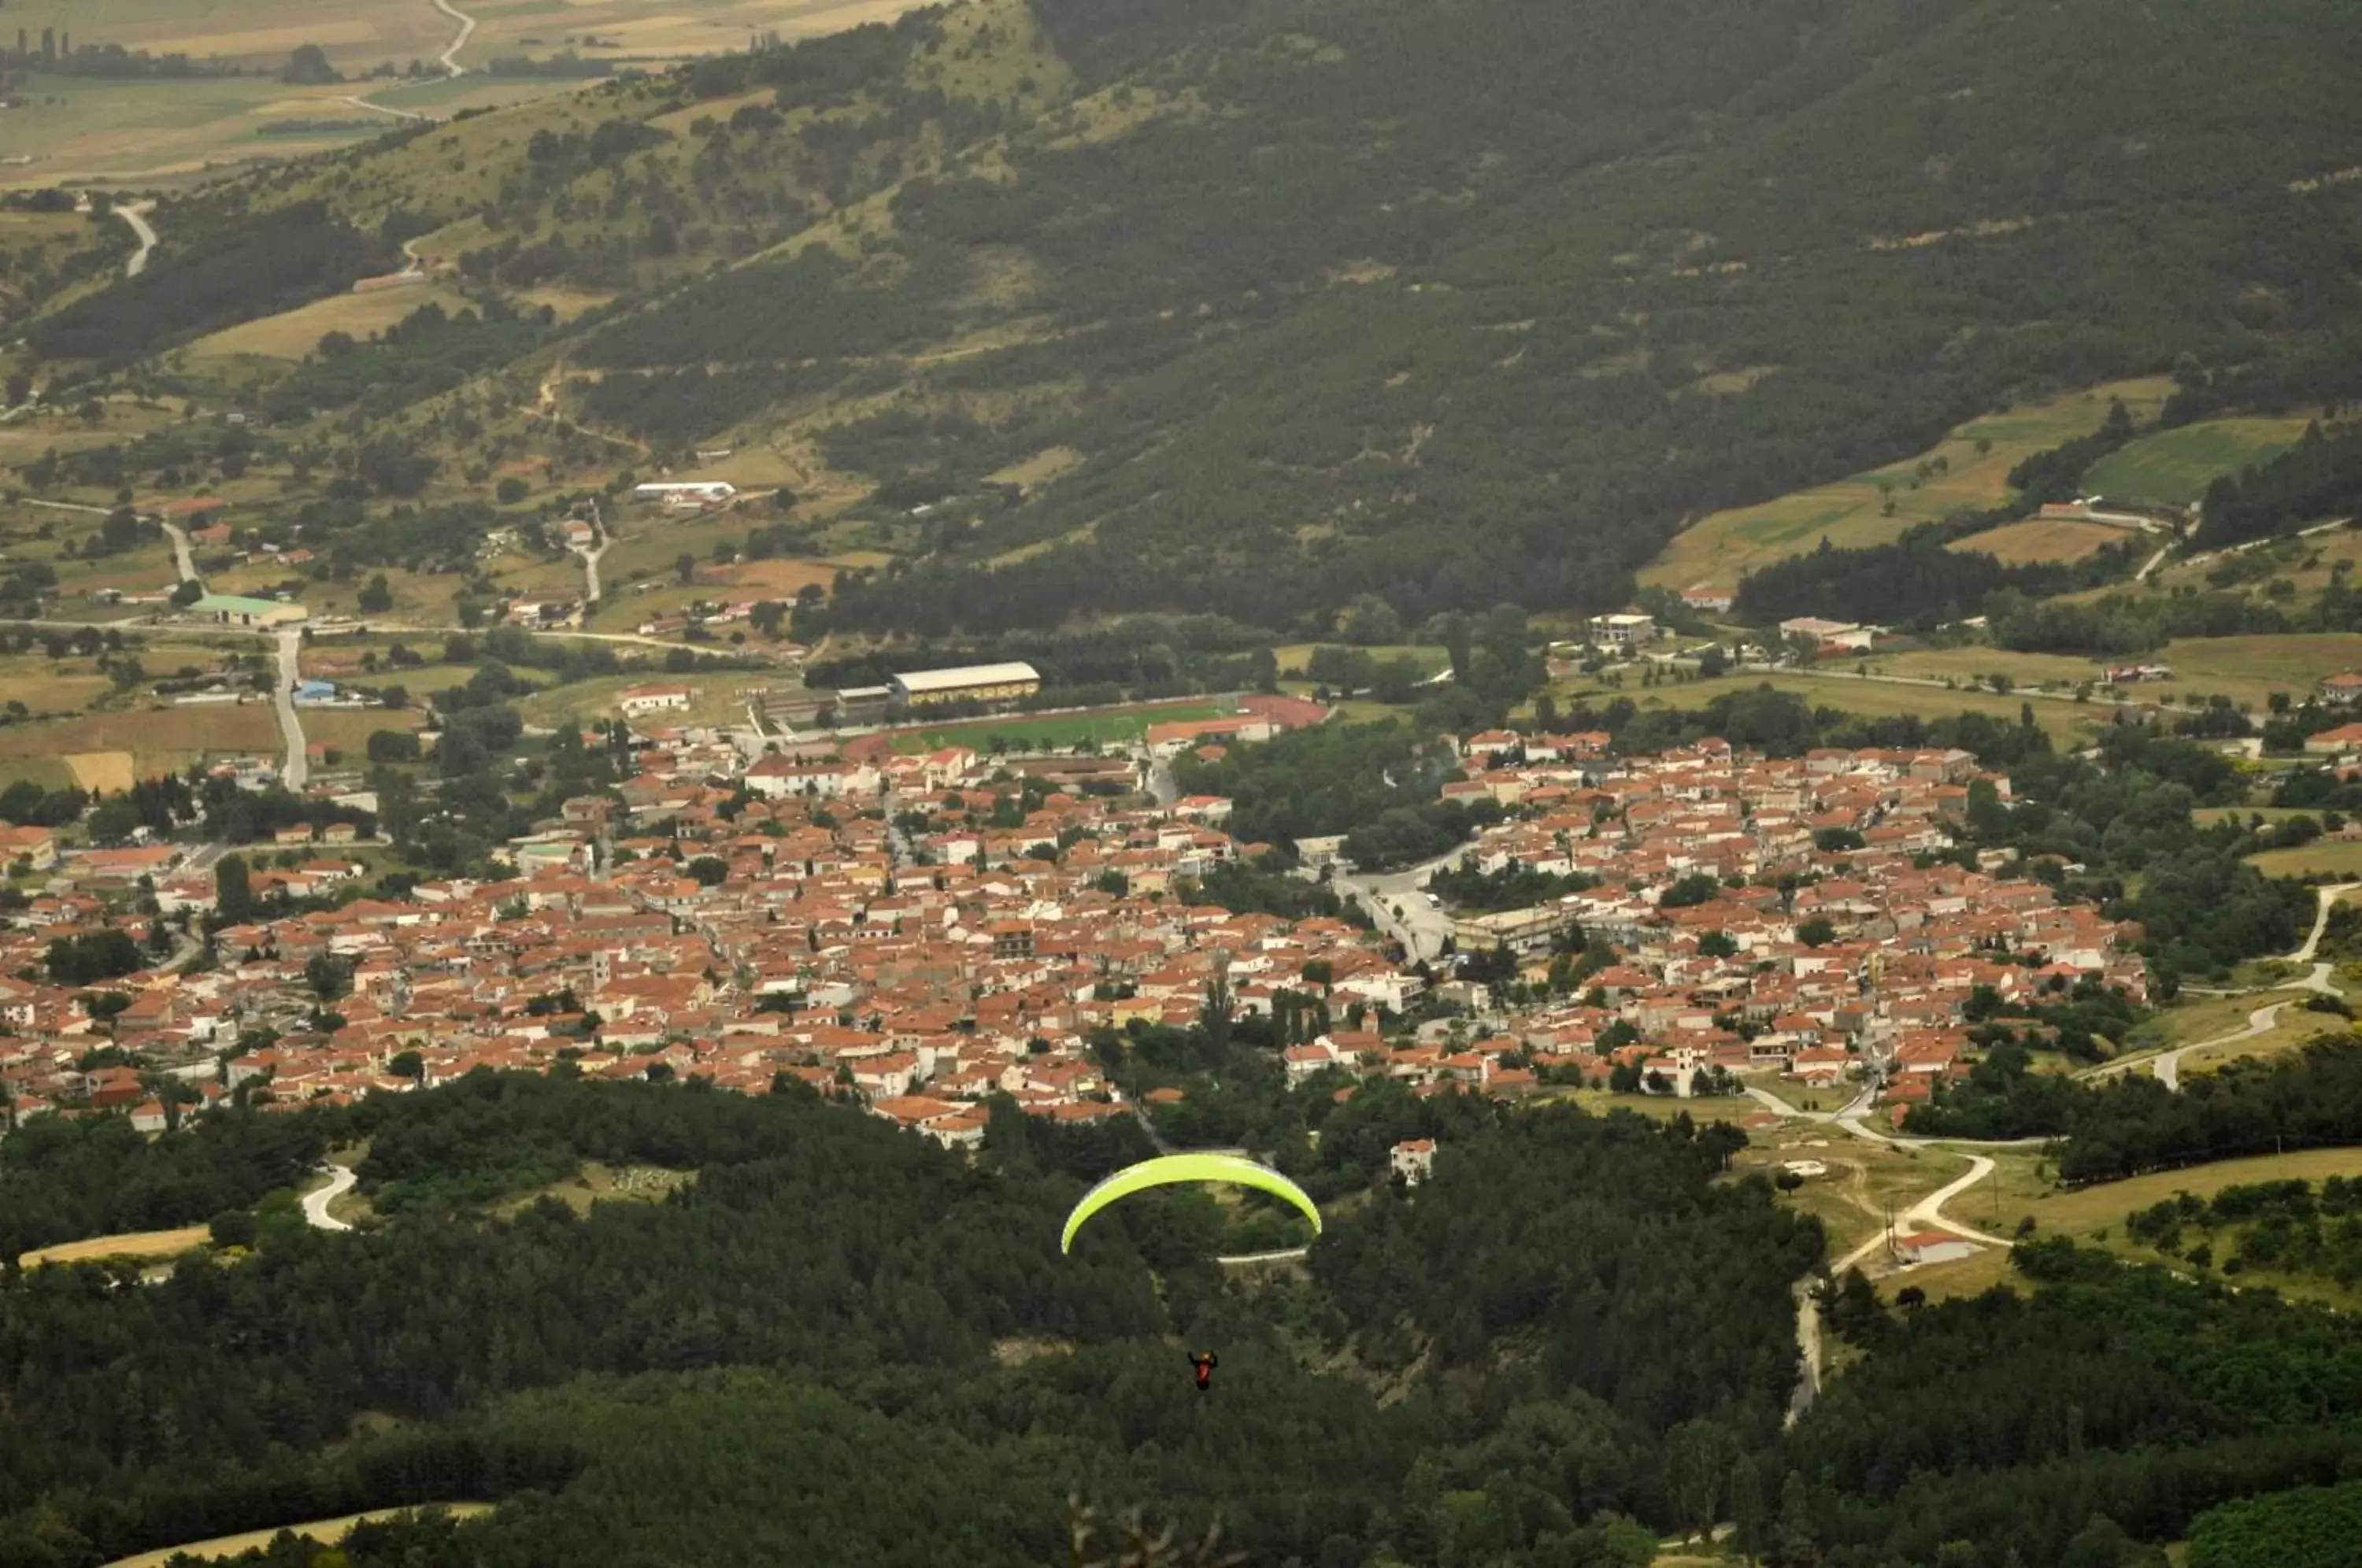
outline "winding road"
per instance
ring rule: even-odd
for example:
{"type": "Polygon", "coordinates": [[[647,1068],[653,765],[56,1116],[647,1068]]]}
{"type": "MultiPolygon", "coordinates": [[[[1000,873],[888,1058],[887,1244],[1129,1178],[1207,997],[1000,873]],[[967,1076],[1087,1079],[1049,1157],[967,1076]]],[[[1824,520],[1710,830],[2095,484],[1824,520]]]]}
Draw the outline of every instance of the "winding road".
{"type": "MultiPolygon", "coordinates": [[[[2096,1081],[2148,1066],[2168,1090],[2179,1090],[2180,1062],[2191,1054],[2260,1037],[2277,1026],[2283,1010],[2302,1004],[2303,999],[2290,998],[2252,1010],[2244,1027],[2175,1048],[2160,1055],[2113,1061],[2083,1075],[2085,1081],[2096,1081]]],[[[2306,940],[2286,961],[2310,966],[2304,976],[2265,989],[2299,989],[2316,995],[2338,995],[2330,978],[2335,966],[2316,958],[2331,909],[2346,894],[2362,888],[2362,881],[2319,887],[2315,919],[2306,940]]]]}
{"type": "Polygon", "coordinates": [[[143,200],[116,205],[110,210],[131,227],[139,247],[126,263],[126,277],[137,277],[144,273],[151,253],[158,243],[158,236],[145,216],[153,210],[155,204],[152,201],[143,200]]]}
{"type": "Polygon", "coordinates": [[[327,1185],[305,1195],[301,1201],[306,1221],[315,1228],[326,1231],[348,1231],[354,1227],[329,1213],[329,1206],[337,1198],[351,1190],[357,1179],[356,1173],[350,1168],[331,1164],[322,1167],[331,1177],[327,1185]]]}
{"type": "Polygon", "coordinates": [[[459,29],[453,41],[440,57],[440,62],[452,78],[466,74],[467,68],[458,63],[456,56],[468,43],[477,26],[475,18],[458,9],[447,0],[433,0],[435,7],[459,24],[459,29]]]}

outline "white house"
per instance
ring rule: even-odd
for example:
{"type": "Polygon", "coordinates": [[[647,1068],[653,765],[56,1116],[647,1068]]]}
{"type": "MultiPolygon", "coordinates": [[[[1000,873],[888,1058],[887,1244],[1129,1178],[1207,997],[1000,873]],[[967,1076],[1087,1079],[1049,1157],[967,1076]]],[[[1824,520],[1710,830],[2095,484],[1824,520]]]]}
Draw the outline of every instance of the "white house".
{"type": "Polygon", "coordinates": [[[692,694],[689,688],[679,686],[644,686],[626,690],[619,697],[619,707],[625,715],[635,717],[652,712],[686,710],[691,705],[692,694]]]}
{"type": "Polygon", "coordinates": [[[1393,1173],[1409,1185],[1417,1185],[1430,1176],[1436,1149],[1436,1143],[1430,1139],[1411,1139],[1396,1143],[1391,1149],[1391,1163],[1393,1173]]]}

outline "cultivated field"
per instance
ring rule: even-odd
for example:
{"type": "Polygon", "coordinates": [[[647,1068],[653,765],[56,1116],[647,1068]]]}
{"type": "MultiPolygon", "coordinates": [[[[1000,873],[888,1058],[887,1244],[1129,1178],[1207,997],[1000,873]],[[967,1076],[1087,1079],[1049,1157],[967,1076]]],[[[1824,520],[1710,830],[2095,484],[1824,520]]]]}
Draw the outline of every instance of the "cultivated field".
{"type": "Polygon", "coordinates": [[[2009,499],[2006,473],[2025,458],[2099,428],[2113,399],[2122,399],[2136,420],[2151,419],[2171,389],[2170,379],[2159,377],[2104,385],[1964,424],[1931,451],[1852,478],[1704,517],[1672,539],[1658,560],[1640,574],[1642,582],[1679,589],[1704,584],[1733,589],[1746,570],[1816,547],[1823,536],[1838,547],[1859,547],[1891,541],[1914,525],[2000,505],[2009,499]],[[1947,470],[1920,479],[1919,468],[1941,458],[1947,470]],[[1891,498],[1894,513],[1882,514],[1891,498]]]}
{"type": "Polygon", "coordinates": [[[2005,564],[2016,565],[2072,562],[2110,546],[2147,537],[2132,530],[2095,523],[2036,518],[2007,525],[1953,541],[1948,547],[1957,552],[1990,554],[2005,564]]]}
{"type": "Polygon", "coordinates": [[[907,0],[711,0],[697,6],[664,5],[646,0],[571,0],[561,7],[541,0],[483,0],[462,8],[479,19],[479,28],[460,60],[475,66],[502,54],[547,55],[568,47],[587,58],[617,60],[684,57],[745,49],[752,34],[769,31],[792,39],[842,30],[871,21],[889,21],[911,7],[907,0]]]}
{"type": "MultiPolygon", "coordinates": [[[[395,120],[339,100],[351,87],[290,88],[270,76],[180,80],[109,79],[36,74],[29,77],[17,106],[0,116],[0,159],[28,158],[31,161],[0,169],[0,185],[22,186],[137,181],[259,160],[276,160],[366,139],[395,126],[395,120]],[[302,119],[352,124],[297,134],[260,134],[267,122],[302,119]]],[[[79,42],[84,35],[79,23],[68,23],[79,42]]]]}
{"type": "Polygon", "coordinates": [[[196,340],[184,350],[192,361],[252,357],[293,362],[310,356],[325,335],[337,330],[364,342],[431,303],[453,313],[467,305],[463,299],[436,287],[420,285],[330,296],[288,312],[245,323],[196,340]]]}
{"type": "Polygon", "coordinates": [[[2212,480],[2268,458],[2297,443],[2309,421],[2302,418],[2235,418],[2201,423],[2142,437],[2102,459],[2084,476],[2087,492],[2116,500],[2187,504],[2202,498],[2212,480]]]}
{"type": "Polygon", "coordinates": [[[433,61],[457,31],[457,25],[425,0],[19,0],[7,10],[13,23],[38,31],[50,26],[72,32],[75,43],[113,43],[158,54],[182,53],[198,60],[219,60],[253,67],[277,67],[299,44],[319,45],[337,67],[350,75],[389,61],[400,67],[414,58],[433,61]]]}

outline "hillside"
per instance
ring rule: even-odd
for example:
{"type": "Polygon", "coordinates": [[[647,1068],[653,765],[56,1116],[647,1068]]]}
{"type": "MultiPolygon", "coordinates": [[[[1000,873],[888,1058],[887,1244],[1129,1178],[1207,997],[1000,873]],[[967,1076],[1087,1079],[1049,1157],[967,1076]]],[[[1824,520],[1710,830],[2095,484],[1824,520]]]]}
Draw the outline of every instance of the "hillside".
{"type": "MultiPolygon", "coordinates": [[[[1904,459],[2004,403],[2161,371],[2257,414],[2338,393],[2357,324],[2350,243],[2362,182],[2325,178],[2362,163],[2362,124],[2336,111],[2362,40],[2334,0],[2295,0],[2263,17],[2232,0],[1869,5],[1858,0],[1716,0],[1573,6],[1511,0],[1213,0],[1188,9],[1097,0],[984,0],[844,35],[406,131],[167,208],[183,258],[297,204],[320,202],[351,235],[319,254],[359,260],[405,239],[454,285],[540,324],[482,359],[332,426],[317,396],[277,402],[281,450],[407,446],[437,463],[414,494],[480,502],[483,474],[530,458],[536,484],[578,484],[733,447],[721,474],[796,491],[800,547],[900,557],[889,579],[842,580],[831,615],[839,630],[942,634],[1054,624],[1087,612],[1196,610],[1317,635],[1355,595],[1380,594],[1412,625],[1446,608],[1611,606],[1683,521],[1904,459]]],[[[169,361],[132,373],[155,391],[263,403],[285,366],[169,361]]],[[[183,341],[226,325],[217,309],[157,324],[150,342],[183,341]]],[[[314,493],[292,470],[251,499],[268,515],[314,493]]],[[[86,324],[144,291],[128,281],[63,313],[86,324]]],[[[34,337],[106,361],[61,324],[34,337]]]]}

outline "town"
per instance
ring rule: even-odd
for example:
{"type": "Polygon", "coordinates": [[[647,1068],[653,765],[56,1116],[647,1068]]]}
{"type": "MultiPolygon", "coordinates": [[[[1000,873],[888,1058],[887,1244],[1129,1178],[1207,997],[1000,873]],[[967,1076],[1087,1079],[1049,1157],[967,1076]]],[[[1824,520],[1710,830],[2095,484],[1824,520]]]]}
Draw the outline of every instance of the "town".
{"type": "Polygon", "coordinates": [[[50,829],[6,829],[6,850],[54,874],[0,940],[0,1069],[11,1126],[42,1115],[119,1112],[153,1132],[230,1102],[288,1108],[434,1086],[481,1067],[689,1082],[756,1095],[798,1080],[950,1146],[980,1143],[989,1095],[1060,1121],[1130,1114],[1101,1052],[1134,1027],[1280,1018],[1286,1078],[1391,1077],[1420,1090],[1517,1099],[1586,1083],[1675,1097],[1735,1092],[1753,1080],[1880,1097],[1895,1116],[1965,1067],[1968,1002],[1982,990],[2014,1000],[2092,980],[2145,1000],[2146,971],[2118,926],[2055,895],[2004,852],[1953,852],[1974,790],[2010,791],[1963,751],[1824,750],[1774,761],[1711,740],[1655,756],[1611,756],[1606,734],[1531,735],[1495,729],[1449,740],[1463,776],[1444,792],[1499,802],[1501,820],[1419,874],[1485,878],[1523,871],[1560,892],[1535,906],[1438,916],[1434,894],[1364,894],[1330,841],[1307,842],[1293,872],[1342,893],[1341,919],[1233,912],[1198,890],[1223,867],[1279,867],[1289,854],[1229,834],[1230,801],[1158,790],[1165,757],[1270,732],[1268,721],[1176,724],[1135,755],[988,758],[963,746],[903,756],[857,738],[746,756],[714,731],[668,726],[659,702],[632,720],[632,775],[613,792],[567,801],[561,825],[509,845],[510,878],[420,880],[403,898],[367,894],[349,825],[282,830],[279,867],[228,871],[219,845],[61,849],[50,829]],[[237,921],[218,913],[226,874],[237,878],[237,921]]]}

